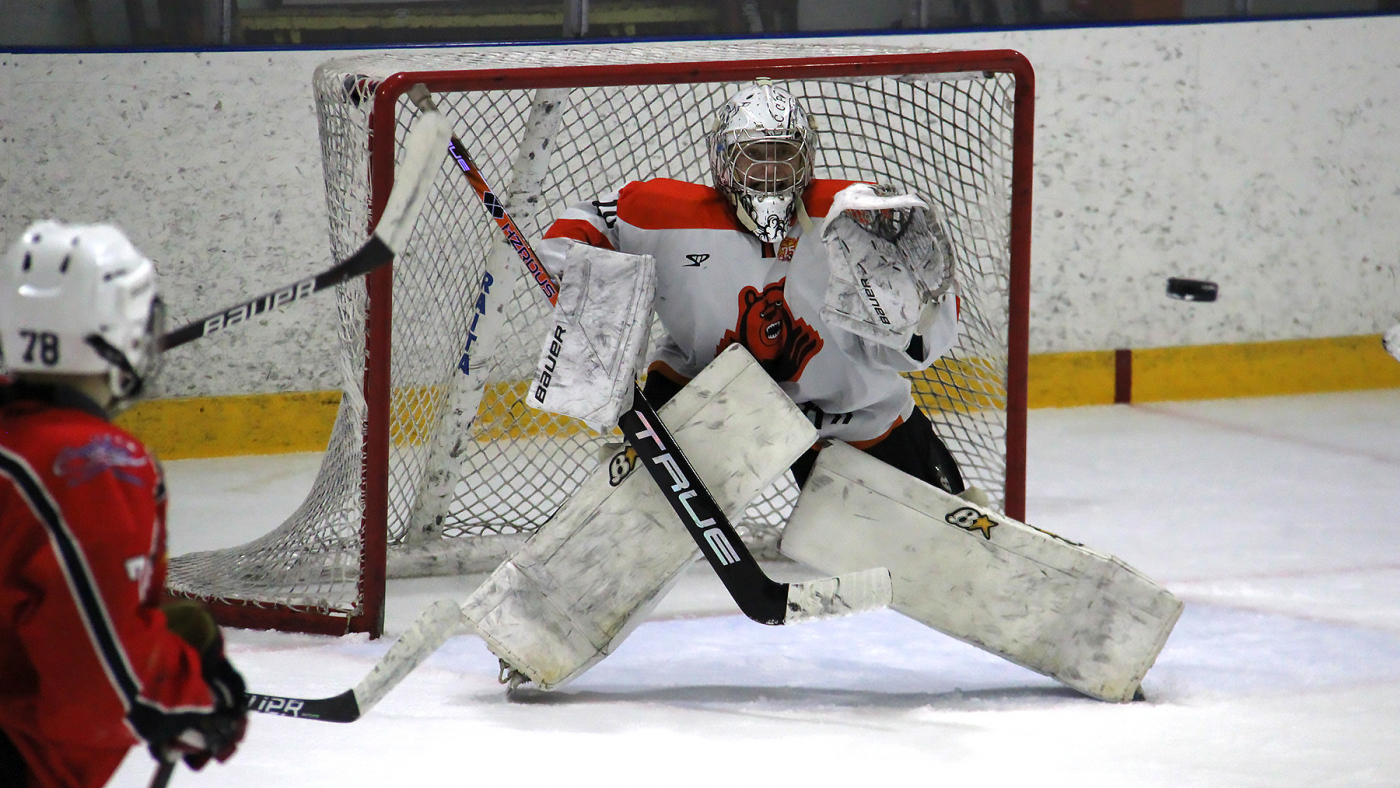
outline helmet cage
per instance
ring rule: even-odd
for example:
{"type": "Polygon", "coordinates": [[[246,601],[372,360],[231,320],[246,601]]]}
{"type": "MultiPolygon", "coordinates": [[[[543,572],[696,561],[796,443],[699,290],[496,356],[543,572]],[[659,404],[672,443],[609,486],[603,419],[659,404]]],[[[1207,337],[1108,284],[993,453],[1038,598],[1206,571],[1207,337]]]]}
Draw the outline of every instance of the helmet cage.
{"type": "Polygon", "coordinates": [[[800,196],[812,179],[812,163],[814,159],[814,135],[807,116],[791,94],[765,80],[759,80],[730,99],[721,110],[708,140],[711,167],[715,188],[727,197],[735,207],[741,221],[763,241],[775,243],[783,239],[796,212],[800,196]]]}

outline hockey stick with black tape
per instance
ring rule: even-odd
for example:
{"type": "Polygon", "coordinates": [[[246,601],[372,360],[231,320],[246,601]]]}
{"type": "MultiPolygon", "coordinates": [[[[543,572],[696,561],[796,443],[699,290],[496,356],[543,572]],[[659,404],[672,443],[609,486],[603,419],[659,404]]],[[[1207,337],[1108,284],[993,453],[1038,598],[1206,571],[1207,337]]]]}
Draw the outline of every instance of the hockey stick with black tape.
{"type": "Polygon", "coordinates": [[[416,668],[451,636],[463,630],[463,619],[460,604],[451,600],[441,600],[429,606],[399,638],[358,685],[335,696],[310,699],[247,692],[248,707],[250,711],[304,719],[344,723],[353,722],[365,714],[405,677],[416,668]]]}
{"type": "MultiPolygon", "coordinates": [[[[885,607],[893,598],[889,571],[878,568],[800,583],[779,583],[766,576],[641,390],[634,384],[632,409],[621,416],[620,425],[628,441],[742,612],[753,620],[771,626],[843,615],[885,607]]],[[[448,146],[452,157],[550,304],[557,303],[558,289],[523,234],[488,185],[461,140],[454,133],[448,146]]],[[[424,112],[436,109],[428,89],[419,84],[407,94],[424,112]]]]}
{"type": "Polygon", "coordinates": [[[163,335],[160,340],[161,348],[167,350],[234,327],[263,314],[286,307],[313,294],[371,272],[392,260],[403,248],[441,164],[440,151],[450,137],[450,125],[438,112],[425,112],[417,118],[404,138],[405,157],[397,172],[394,185],[371,237],[363,246],[343,261],[320,273],[207,316],[163,335]]]}

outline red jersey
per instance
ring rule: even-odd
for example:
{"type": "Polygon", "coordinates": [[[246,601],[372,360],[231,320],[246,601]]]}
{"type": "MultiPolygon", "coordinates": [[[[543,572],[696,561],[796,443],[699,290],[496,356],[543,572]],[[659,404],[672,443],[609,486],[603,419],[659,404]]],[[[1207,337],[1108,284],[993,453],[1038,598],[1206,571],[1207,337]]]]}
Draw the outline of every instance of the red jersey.
{"type": "Polygon", "coordinates": [[[213,700],[201,676],[198,652],[168,629],[158,606],[165,576],[165,492],[159,466],[133,436],[108,422],[96,405],[72,389],[17,385],[0,387],[0,729],[28,763],[30,788],[92,788],[105,784],[132,746],[145,741],[162,741],[187,726],[189,715],[213,711],[213,700]]]}

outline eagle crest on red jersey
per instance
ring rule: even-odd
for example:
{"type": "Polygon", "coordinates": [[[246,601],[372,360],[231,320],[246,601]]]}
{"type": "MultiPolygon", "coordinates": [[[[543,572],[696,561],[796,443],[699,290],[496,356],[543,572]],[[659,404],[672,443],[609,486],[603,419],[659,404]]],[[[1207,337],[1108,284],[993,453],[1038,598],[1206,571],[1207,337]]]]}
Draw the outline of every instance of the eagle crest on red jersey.
{"type": "Polygon", "coordinates": [[[785,301],[785,278],[760,290],[752,286],[745,286],[738,296],[739,315],[734,330],[727,330],[716,348],[716,355],[730,345],[737,343],[747,349],[775,382],[797,381],[807,364],[823,347],[824,341],[818,332],[803,320],[795,317],[785,301]]]}

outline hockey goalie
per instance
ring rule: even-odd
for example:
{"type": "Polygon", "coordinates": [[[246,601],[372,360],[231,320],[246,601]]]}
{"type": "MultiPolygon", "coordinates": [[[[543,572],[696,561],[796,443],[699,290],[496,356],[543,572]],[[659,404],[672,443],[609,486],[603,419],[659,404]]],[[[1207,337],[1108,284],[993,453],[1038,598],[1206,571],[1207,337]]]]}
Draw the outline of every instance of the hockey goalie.
{"type": "MultiPolygon", "coordinates": [[[[558,217],[539,246],[539,256],[559,285],[558,303],[527,403],[609,430],[626,410],[654,313],[665,332],[646,369],[644,392],[726,517],[734,518],[775,479],[790,471],[803,488],[780,545],[781,552],[823,572],[888,569],[890,605],[902,614],[1106,701],[1130,700],[1182,611],[1175,597],[1118,560],[1002,516],[965,485],[956,461],[915,401],[904,373],[925,369],[956,343],[958,326],[957,261],[938,214],[919,195],[876,184],[813,178],[816,138],[804,110],[790,93],[765,79],[741,88],[719,111],[706,138],[713,183],[641,180],[576,204],[558,217]]],[[[566,505],[468,599],[462,610],[502,663],[504,680],[550,689],[562,686],[613,651],[701,553],[656,478],[635,472],[637,453],[625,446],[609,457],[566,505]]]]}

